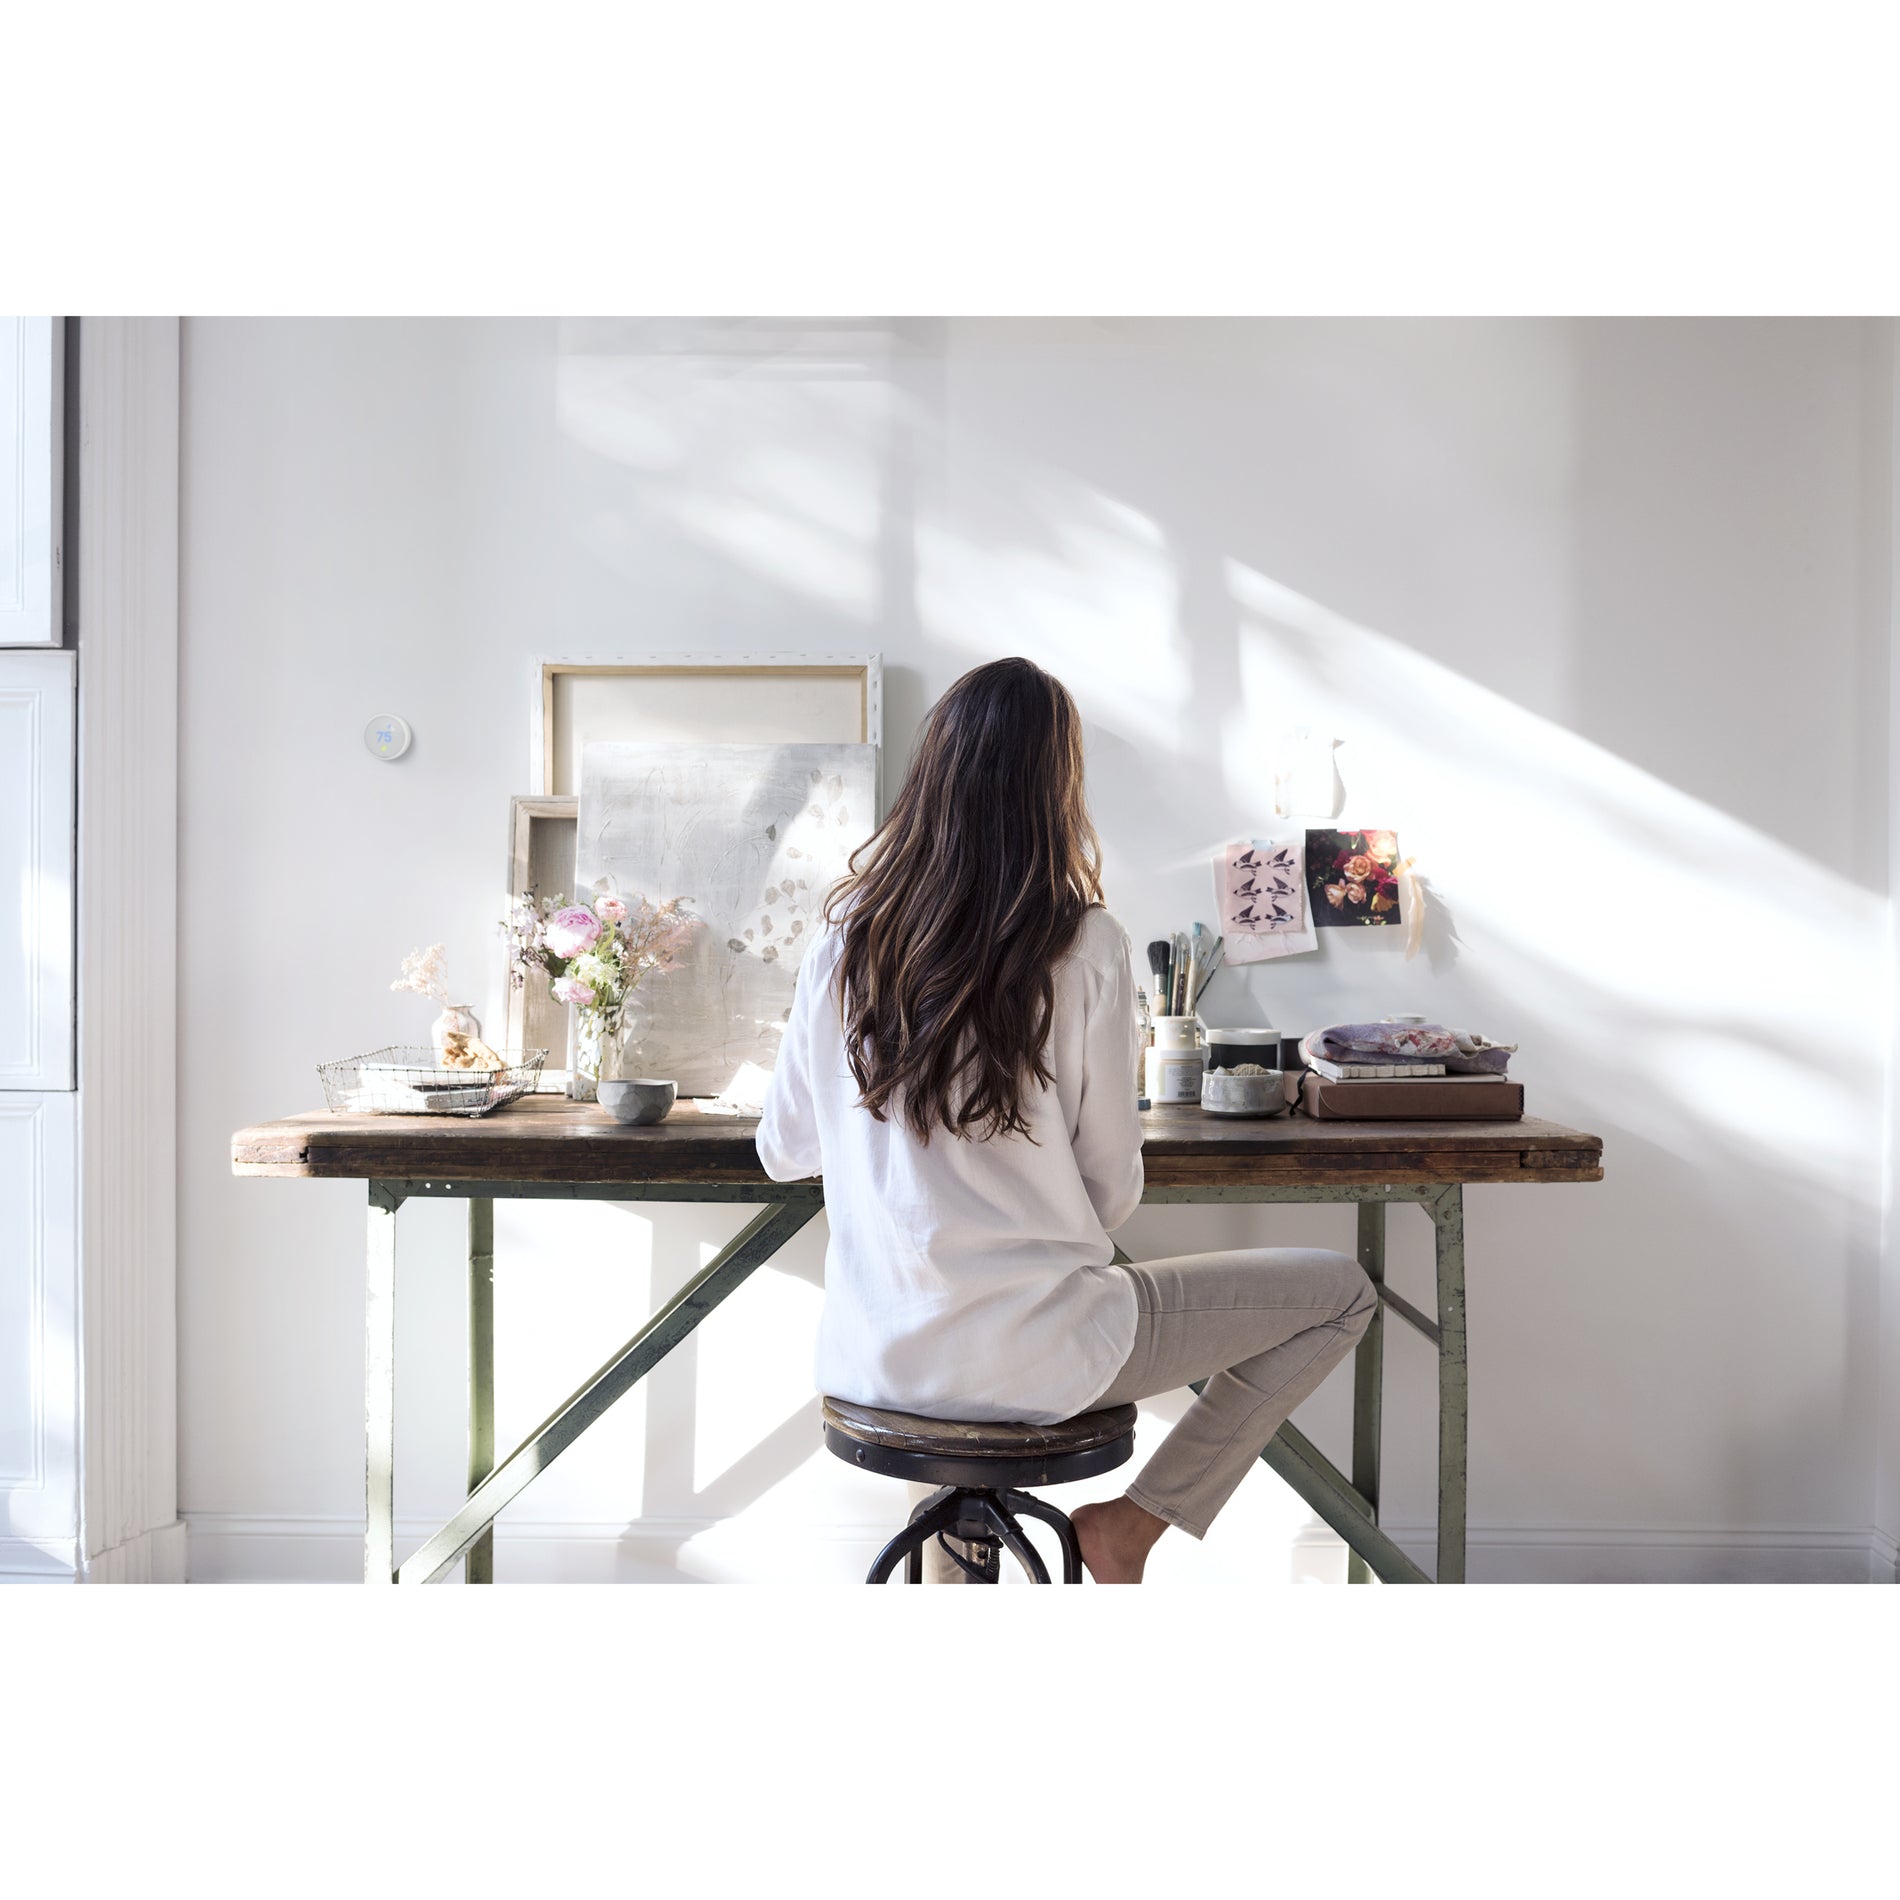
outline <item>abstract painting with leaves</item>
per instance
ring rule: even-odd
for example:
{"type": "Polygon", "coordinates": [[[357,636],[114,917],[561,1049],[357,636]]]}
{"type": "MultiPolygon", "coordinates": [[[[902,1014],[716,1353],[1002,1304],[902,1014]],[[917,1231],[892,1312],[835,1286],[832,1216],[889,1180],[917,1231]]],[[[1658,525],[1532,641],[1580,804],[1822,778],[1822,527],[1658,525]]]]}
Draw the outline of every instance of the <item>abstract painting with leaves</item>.
{"type": "Polygon", "coordinates": [[[583,749],[577,855],[577,883],[583,892],[603,878],[622,896],[635,891],[655,901],[678,896],[703,923],[678,965],[641,992],[650,1015],[639,1054],[642,1073],[674,1079],[683,1095],[723,1093],[746,1062],[772,1068],[804,951],[820,929],[824,895],[875,826],[876,747],[862,744],[734,744],[598,743],[583,749]]]}

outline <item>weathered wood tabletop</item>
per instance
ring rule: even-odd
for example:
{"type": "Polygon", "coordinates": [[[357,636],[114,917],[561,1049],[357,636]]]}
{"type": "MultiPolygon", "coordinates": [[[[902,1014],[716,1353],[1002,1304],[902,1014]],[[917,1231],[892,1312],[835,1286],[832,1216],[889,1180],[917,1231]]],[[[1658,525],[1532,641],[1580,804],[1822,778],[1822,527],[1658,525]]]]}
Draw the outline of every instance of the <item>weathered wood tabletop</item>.
{"type": "MultiPolygon", "coordinates": [[[[347,1179],[418,1178],[527,1183],[613,1184],[619,1182],[754,1183],[765,1180],[754,1142],[755,1120],[710,1115],[689,1099],[655,1127],[621,1127],[596,1105],[540,1095],[478,1119],[313,1112],[243,1130],[232,1138],[233,1171],[239,1175],[347,1179]]],[[[1516,1183],[1588,1182],[1602,1179],[1601,1138],[1544,1121],[1451,1123],[1333,1122],[1289,1116],[1266,1120],[1221,1119],[1188,1105],[1153,1109],[1143,1115],[1145,1176],[1150,1188],[1335,1184],[1355,1182],[1516,1183]]]]}

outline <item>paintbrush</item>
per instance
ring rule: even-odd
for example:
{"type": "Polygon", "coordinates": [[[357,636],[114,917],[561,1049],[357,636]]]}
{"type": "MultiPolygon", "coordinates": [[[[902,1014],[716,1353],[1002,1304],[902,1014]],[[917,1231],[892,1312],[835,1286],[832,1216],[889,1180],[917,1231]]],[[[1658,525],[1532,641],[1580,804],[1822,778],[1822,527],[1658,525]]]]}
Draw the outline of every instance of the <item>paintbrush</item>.
{"type": "Polygon", "coordinates": [[[1204,991],[1213,974],[1221,967],[1224,959],[1224,938],[1216,936],[1210,951],[1201,965],[1194,1002],[1197,1008],[1199,994],[1204,991]]]}
{"type": "Polygon", "coordinates": [[[1172,1014],[1184,1017],[1188,1012],[1187,982],[1188,978],[1188,957],[1186,937],[1183,933],[1174,933],[1174,989],[1172,1014]]]}
{"type": "Polygon", "coordinates": [[[1153,996],[1157,1005],[1156,1014],[1169,1014],[1172,996],[1170,945],[1164,940],[1152,940],[1147,947],[1148,958],[1154,978],[1153,996]]]}

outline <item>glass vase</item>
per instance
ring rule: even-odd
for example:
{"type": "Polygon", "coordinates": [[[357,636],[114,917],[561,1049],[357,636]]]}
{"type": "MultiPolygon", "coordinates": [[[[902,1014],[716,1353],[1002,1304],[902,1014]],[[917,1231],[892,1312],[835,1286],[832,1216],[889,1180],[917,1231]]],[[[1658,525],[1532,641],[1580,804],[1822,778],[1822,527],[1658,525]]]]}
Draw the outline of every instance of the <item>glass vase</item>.
{"type": "Polygon", "coordinates": [[[618,1019],[605,1045],[601,1075],[611,1078],[638,1077],[645,1074],[645,1043],[651,1020],[650,1011],[635,990],[625,998],[618,1014],[618,1019]]]}
{"type": "Polygon", "coordinates": [[[603,1012],[588,1008],[574,1007],[570,1011],[568,1096],[576,1102],[591,1102],[596,1100],[610,1033],[608,1021],[603,1012]]]}

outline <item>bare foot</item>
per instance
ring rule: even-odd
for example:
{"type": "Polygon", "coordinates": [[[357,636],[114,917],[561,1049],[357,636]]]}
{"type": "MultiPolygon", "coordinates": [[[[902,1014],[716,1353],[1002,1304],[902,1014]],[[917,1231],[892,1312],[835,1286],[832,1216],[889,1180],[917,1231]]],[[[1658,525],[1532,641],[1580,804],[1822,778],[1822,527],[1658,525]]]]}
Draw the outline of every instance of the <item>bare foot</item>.
{"type": "Polygon", "coordinates": [[[1098,1584],[1141,1584],[1147,1555],[1168,1524],[1124,1496],[1105,1502],[1080,1506],[1070,1515],[1085,1567],[1098,1584]]]}

